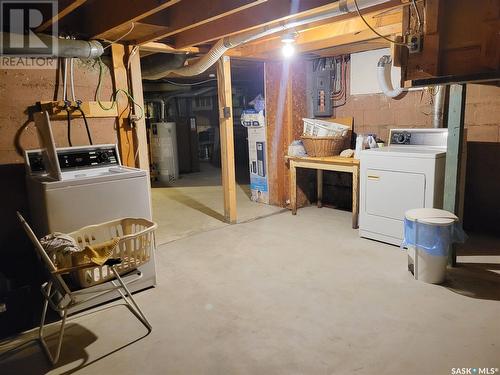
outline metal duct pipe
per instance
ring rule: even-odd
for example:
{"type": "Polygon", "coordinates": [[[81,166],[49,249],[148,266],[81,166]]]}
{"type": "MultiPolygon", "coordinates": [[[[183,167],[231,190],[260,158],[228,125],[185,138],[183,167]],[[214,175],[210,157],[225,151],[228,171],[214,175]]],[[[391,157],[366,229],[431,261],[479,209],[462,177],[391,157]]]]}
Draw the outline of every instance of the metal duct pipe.
{"type": "MultiPolygon", "coordinates": [[[[204,72],[216,62],[227,50],[248,42],[280,32],[295,28],[306,24],[315,22],[356,11],[356,8],[353,0],[339,0],[333,9],[317,14],[317,15],[294,21],[281,25],[270,28],[266,26],[237,35],[225,37],[217,42],[207,54],[194,64],[177,68],[166,70],[150,79],[158,79],[163,77],[170,73],[173,73],[182,76],[192,76],[200,74],[204,72]]],[[[389,0],[357,0],[359,8],[363,9],[388,2],[389,0]]]]}
{"type": "Polygon", "coordinates": [[[436,94],[433,99],[432,116],[432,124],[434,128],[443,128],[444,112],[444,108],[445,102],[447,85],[440,85],[436,86],[437,90],[436,94]]]}
{"type": "Polygon", "coordinates": [[[142,78],[150,80],[156,80],[162,78],[167,75],[171,71],[183,67],[185,63],[188,56],[185,54],[163,54],[159,53],[161,54],[156,54],[147,56],[141,59],[141,66],[142,78]]]}
{"type": "Polygon", "coordinates": [[[377,64],[377,75],[379,86],[383,93],[390,98],[394,98],[402,94],[406,90],[400,87],[394,89],[392,85],[391,74],[392,58],[388,55],[383,55],[379,60],[377,64]]]}
{"type": "MultiPolygon", "coordinates": [[[[35,34],[46,46],[54,45],[51,57],[72,58],[94,59],[101,56],[104,52],[103,45],[99,42],[94,40],[90,41],[67,39],[58,38],[51,35],[43,34],[35,34]]],[[[20,48],[12,46],[10,41],[14,40],[18,41],[23,40],[22,46],[30,46],[30,36],[26,35],[5,33],[0,33],[3,43],[3,48],[2,53],[5,55],[16,55],[37,56],[35,55],[30,55],[31,49],[28,47],[20,48]]]]}

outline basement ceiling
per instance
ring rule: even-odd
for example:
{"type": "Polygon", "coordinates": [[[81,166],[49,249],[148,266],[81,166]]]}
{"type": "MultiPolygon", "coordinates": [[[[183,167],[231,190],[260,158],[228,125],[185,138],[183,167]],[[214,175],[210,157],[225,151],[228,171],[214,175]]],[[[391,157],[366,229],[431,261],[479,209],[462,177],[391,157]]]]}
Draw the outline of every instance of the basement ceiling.
{"type": "MultiPolygon", "coordinates": [[[[307,17],[333,8],[337,2],[329,0],[215,0],[208,1],[188,0],[59,0],[59,15],[51,21],[59,21],[59,32],[64,35],[68,35],[80,38],[123,42],[141,46],[141,55],[156,53],[188,53],[198,56],[208,50],[219,38],[248,31],[259,27],[275,25],[294,19],[307,17]]],[[[348,14],[317,23],[302,26],[298,29],[299,35],[297,42],[299,52],[306,54],[312,52],[319,56],[334,53],[347,53],[387,46],[387,42],[368,30],[356,14],[348,14]]],[[[386,3],[364,10],[365,16],[379,32],[387,36],[400,33],[402,26],[402,8],[409,0],[392,0],[386,3]]],[[[275,59],[281,43],[277,35],[228,51],[230,56],[261,59],[275,59]]],[[[41,32],[50,30],[50,21],[40,28],[41,32]]]]}

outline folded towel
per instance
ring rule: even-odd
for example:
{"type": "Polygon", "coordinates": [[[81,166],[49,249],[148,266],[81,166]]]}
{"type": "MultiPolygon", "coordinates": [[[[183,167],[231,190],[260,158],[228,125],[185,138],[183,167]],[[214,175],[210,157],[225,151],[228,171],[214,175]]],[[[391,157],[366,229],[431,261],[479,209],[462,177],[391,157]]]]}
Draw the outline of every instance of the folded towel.
{"type": "Polygon", "coordinates": [[[93,246],[88,245],[84,248],[83,253],[94,263],[101,266],[111,257],[120,239],[118,238],[114,238],[104,243],[97,244],[91,245],[93,246]]]}

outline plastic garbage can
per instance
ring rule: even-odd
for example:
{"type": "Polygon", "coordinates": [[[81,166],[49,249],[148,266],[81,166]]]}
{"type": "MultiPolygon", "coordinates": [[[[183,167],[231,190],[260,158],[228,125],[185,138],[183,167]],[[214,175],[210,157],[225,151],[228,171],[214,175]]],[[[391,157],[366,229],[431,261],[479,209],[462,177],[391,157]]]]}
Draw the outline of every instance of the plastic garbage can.
{"type": "Polygon", "coordinates": [[[438,209],[426,208],[409,210],[405,213],[404,228],[404,239],[402,247],[407,248],[408,256],[408,269],[413,275],[415,279],[428,283],[437,284],[442,283],[445,279],[449,253],[451,245],[455,240],[455,227],[458,220],[457,216],[447,211],[438,209]]]}

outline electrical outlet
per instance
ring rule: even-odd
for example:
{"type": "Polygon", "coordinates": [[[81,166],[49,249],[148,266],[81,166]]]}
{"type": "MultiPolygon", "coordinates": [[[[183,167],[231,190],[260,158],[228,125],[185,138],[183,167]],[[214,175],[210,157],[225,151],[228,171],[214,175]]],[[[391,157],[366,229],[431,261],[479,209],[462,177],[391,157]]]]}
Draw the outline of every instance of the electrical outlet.
{"type": "Polygon", "coordinates": [[[417,53],[421,52],[422,48],[422,44],[423,38],[421,34],[411,34],[406,37],[406,42],[408,46],[409,52],[411,54],[417,53]]]}

